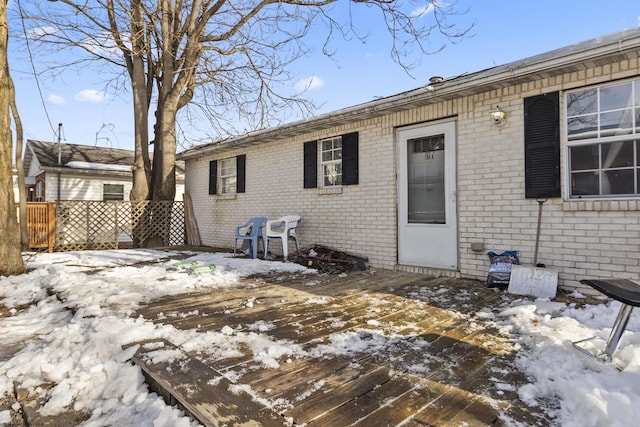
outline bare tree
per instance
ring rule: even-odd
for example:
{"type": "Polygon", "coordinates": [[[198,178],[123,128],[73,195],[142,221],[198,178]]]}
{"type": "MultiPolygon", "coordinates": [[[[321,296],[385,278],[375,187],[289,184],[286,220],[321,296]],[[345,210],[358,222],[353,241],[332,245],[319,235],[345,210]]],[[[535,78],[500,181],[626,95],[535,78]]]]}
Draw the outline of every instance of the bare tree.
{"type": "Polygon", "coordinates": [[[20,235],[17,219],[15,202],[13,190],[12,161],[13,142],[12,137],[10,112],[11,106],[15,104],[15,99],[12,99],[13,93],[7,54],[8,39],[7,0],[0,0],[0,237],[0,275],[12,275],[24,273],[25,269],[21,254],[20,235]]]}
{"type": "Polygon", "coordinates": [[[156,65],[152,54],[151,27],[147,27],[142,0],[132,0],[129,9],[130,28],[128,40],[123,39],[123,32],[118,25],[120,21],[115,13],[116,9],[112,0],[108,0],[107,4],[109,20],[109,30],[122,54],[130,80],[133,99],[134,120],[135,160],[133,171],[134,182],[130,198],[134,200],[144,200],[149,198],[150,194],[151,168],[149,153],[148,121],[149,117],[149,110],[156,73],[156,65]]]}
{"type": "Polygon", "coordinates": [[[118,91],[123,85],[123,77],[131,93],[134,128],[135,160],[133,167],[133,187],[130,200],[147,200],[150,196],[151,164],[149,150],[149,113],[154,87],[157,61],[153,56],[152,49],[156,42],[152,38],[154,21],[148,18],[143,0],[134,0],[123,2],[111,0],[95,1],[77,1],[60,0],[61,5],[55,7],[51,5],[59,0],[52,0],[48,3],[19,4],[20,18],[35,25],[24,33],[34,41],[44,42],[42,46],[50,53],[56,55],[73,47],[82,54],[77,60],[67,63],[44,63],[52,75],[56,75],[71,67],[96,67],[118,91]]]}
{"type": "Polygon", "coordinates": [[[18,178],[19,208],[19,218],[20,232],[21,250],[25,251],[29,249],[29,237],[27,225],[26,202],[26,186],[23,162],[22,156],[24,139],[23,128],[16,102],[15,88],[12,77],[9,74],[9,94],[10,110],[16,130],[15,149],[15,161],[18,178]]]}
{"type": "MultiPolygon", "coordinates": [[[[322,52],[331,55],[333,35],[366,40],[356,24],[359,11],[365,8],[377,10],[392,39],[391,55],[404,69],[409,69],[414,59],[429,51],[427,42],[434,31],[449,40],[464,36],[467,29],[460,31],[447,20],[456,13],[455,5],[432,0],[352,0],[348,2],[333,0],[96,0],[57,0],[57,2],[34,2],[28,17],[39,28],[38,39],[60,49],[79,48],[90,59],[123,68],[130,81],[136,121],[136,159],[134,192],[139,199],[145,194],[140,188],[150,178],[149,197],[156,200],[173,200],[175,193],[175,161],[177,146],[177,119],[179,111],[189,105],[207,114],[215,125],[235,116],[245,119],[252,129],[263,128],[279,121],[284,111],[297,110],[307,116],[315,106],[300,93],[291,94],[287,89],[290,85],[289,65],[308,53],[308,41],[312,31],[315,39],[321,30],[326,38],[322,52]],[[148,169],[147,123],[152,103],[155,107],[154,150],[152,173],[148,169]]],[[[70,64],[52,64],[51,71],[70,64]]]]}

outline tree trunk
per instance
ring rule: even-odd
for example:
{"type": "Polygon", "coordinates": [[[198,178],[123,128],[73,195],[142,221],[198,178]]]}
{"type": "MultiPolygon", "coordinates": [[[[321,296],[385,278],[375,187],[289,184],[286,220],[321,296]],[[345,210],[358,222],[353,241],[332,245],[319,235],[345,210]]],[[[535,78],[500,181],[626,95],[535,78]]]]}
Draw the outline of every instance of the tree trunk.
{"type": "Polygon", "coordinates": [[[20,116],[17,108],[15,96],[15,87],[10,74],[7,79],[10,87],[10,107],[16,130],[15,156],[15,160],[18,177],[19,205],[19,221],[20,231],[21,251],[25,251],[29,250],[29,237],[27,225],[26,204],[26,184],[22,157],[23,151],[23,128],[20,116]]]}
{"type": "Polygon", "coordinates": [[[7,54],[8,34],[8,27],[6,11],[6,0],[0,0],[0,237],[0,275],[14,275],[23,273],[25,268],[20,249],[20,236],[13,190],[12,167],[12,141],[10,111],[11,100],[10,79],[7,54]]]}
{"type": "MultiPolygon", "coordinates": [[[[147,77],[144,57],[148,52],[145,28],[143,9],[141,0],[133,0],[130,5],[131,19],[131,49],[130,54],[125,53],[127,65],[131,81],[132,89],[134,113],[134,127],[135,159],[133,169],[133,185],[129,200],[139,201],[148,199],[150,195],[151,166],[149,152],[148,118],[151,93],[153,86],[153,75],[151,62],[147,65],[150,71],[147,77]]],[[[112,32],[118,32],[113,23],[112,32]]],[[[124,52],[128,50],[123,47],[124,52]]]]}
{"type": "Polygon", "coordinates": [[[176,126],[177,106],[166,102],[160,106],[161,110],[158,114],[157,132],[155,136],[153,164],[153,191],[152,200],[166,200],[173,201],[175,198],[175,184],[176,180],[175,175],[176,149],[177,145],[176,138],[176,126]]]}
{"type": "Polygon", "coordinates": [[[149,155],[148,116],[149,108],[144,71],[144,64],[139,64],[137,60],[134,63],[132,83],[134,114],[135,158],[133,169],[133,185],[129,199],[136,201],[145,200],[149,199],[150,191],[151,164],[149,155]]]}
{"type": "MultiPolygon", "coordinates": [[[[149,151],[148,118],[149,106],[147,89],[144,71],[144,63],[136,57],[133,61],[131,76],[134,112],[135,158],[133,168],[133,184],[130,196],[130,201],[141,201],[148,200],[151,195],[151,165],[149,151]]],[[[148,212],[144,213],[139,222],[132,224],[133,232],[133,246],[137,248],[144,244],[143,237],[144,223],[149,220],[150,216],[148,212]]]]}
{"type": "Polygon", "coordinates": [[[174,39],[175,35],[174,29],[175,8],[170,0],[160,0],[162,46],[161,73],[158,83],[158,94],[154,145],[152,191],[152,200],[175,200],[175,175],[176,139],[176,119],[178,108],[179,95],[175,86],[176,82],[176,60],[174,39]]]}

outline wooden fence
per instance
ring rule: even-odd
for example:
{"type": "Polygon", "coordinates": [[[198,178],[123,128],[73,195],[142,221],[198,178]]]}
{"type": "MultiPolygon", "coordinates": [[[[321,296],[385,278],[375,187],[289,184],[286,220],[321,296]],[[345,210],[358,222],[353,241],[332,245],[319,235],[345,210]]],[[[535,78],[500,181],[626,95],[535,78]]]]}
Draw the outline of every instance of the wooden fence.
{"type": "Polygon", "coordinates": [[[55,204],[47,202],[29,202],[26,207],[27,227],[29,238],[29,248],[38,250],[45,249],[49,252],[53,252],[55,241],[55,228],[56,224],[55,217],[55,204]]]}
{"type": "Polygon", "coordinates": [[[111,201],[107,202],[95,201],[62,201],[57,203],[56,215],[57,221],[55,251],[95,249],[116,249],[120,247],[150,247],[183,245],[185,241],[184,206],[183,202],[161,201],[111,201]]]}
{"type": "Polygon", "coordinates": [[[179,201],[111,201],[107,202],[97,201],[60,201],[56,203],[27,203],[27,219],[31,249],[46,248],[50,251],[65,251],[95,249],[115,249],[125,247],[151,247],[185,245],[185,234],[184,203],[179,201]]]}

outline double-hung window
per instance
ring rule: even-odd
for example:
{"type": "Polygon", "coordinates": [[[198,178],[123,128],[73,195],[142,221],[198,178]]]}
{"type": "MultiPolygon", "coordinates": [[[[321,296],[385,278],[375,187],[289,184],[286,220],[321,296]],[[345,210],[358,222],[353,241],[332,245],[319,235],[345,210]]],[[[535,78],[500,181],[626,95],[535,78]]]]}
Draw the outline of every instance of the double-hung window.
{"type": "Polygon", "coordinates": [[[124,200],[124,185],[120,184],[103,184],[103,201],[120,201],[124,200]]]}
{"type": "Polygon", "coordinates": [[[246,154],[237,156],[218,160],[213,160],[209,162],[209,194],[214,195],[232,195],[238,193],[245,193],[246,154]]]}
{"type": "Polygon", "coordinates": [[[309,141],[304,143],[304,188],[315,188],[319,187],[328,189],[350,185],[357,185],[359,180],[359,162],[358,149],[359,143],[358,132],[353,132],[316,141],[309,141]]]}
{"type": "Polygon", "coordinates": [[[338,186],[342,184],[342,136],[326,139],[321,141],[321,147],[322,151],[321,156],[322,160],[321,165],[322,165],[323,187],[327,187],[338,186]]]}
{"type": "Polygon", "coordinates": [[[640,193],[640,79],[610,84],[587,89],[572,91],[566,95],[566,108],[568,156],[570,179],[570,198],[592,198],[637,197],[640,193]]]}
{"type": "Polygon", "coordinates": [[[236,163],[236,157],[231,158],[223,159],[219,161],[220,178],[220,194],[231,194],[236,192],[236,182],[237,178],[236,163]]]}

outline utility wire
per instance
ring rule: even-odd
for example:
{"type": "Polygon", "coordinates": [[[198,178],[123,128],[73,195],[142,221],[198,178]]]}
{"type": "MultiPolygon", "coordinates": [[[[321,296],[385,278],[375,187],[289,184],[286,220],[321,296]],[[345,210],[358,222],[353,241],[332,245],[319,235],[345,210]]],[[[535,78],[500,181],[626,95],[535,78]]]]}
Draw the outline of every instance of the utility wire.
{"type": "Polygon", "coordinates": [[[59,137],[62,135],[57,135],[48,112],[42,91],[39,79],[34,62],[26,29],[24,12],[23,11],[20,0],[16,1],[19,10],[22,28],[25,40],[28,55],[32,71],[36,84],[42,105],[49,125],[54,135],[59,137]]]}

